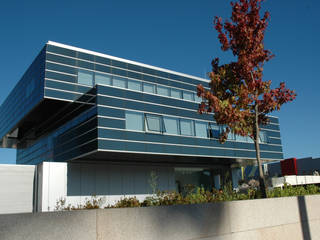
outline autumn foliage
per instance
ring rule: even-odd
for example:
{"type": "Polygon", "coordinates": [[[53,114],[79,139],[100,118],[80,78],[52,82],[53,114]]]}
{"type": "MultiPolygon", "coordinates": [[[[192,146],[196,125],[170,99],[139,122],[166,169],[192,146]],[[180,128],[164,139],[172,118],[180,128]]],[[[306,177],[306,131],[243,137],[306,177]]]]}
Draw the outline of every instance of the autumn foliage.
{"type": "Polygon", "coordinates": [[[295,92],[286,88],[285,83],[281,83],[278,88],[271,89],[271,81],[263,81],[263,66],[268,61],[275,56],[268,50],[264,49],[264,35],[270,16],[266,11],[261,18],[260,13],[262,0],[241,0],[231,4],[232,8],[232,15],[230,20],[223,23],[221,18],[215,17],[214,22],[214,26],[218,33],[218,37],[223,51],[231,50],[238,60],[227,64],[219,65],[219,59],[215,58],[212,62],[212,70],[209,74],[211,81],[209,85],[210,89],[205,89],[201,84],[197,88],[198,94],[203,100],[199,107],[199,113],[210,112],[214,112],[214,118],[218,124],[227,126],[226,130],[221,134],[220,142],[226,141],[229,132],[239,135],[250,136],[254,141],[256,137],[255,121],[257,116],[259,125],[267,124],[269,120],[267,114],[275,110],[279,110],[284,103],[294,100],[296,96],[295,92]]]}

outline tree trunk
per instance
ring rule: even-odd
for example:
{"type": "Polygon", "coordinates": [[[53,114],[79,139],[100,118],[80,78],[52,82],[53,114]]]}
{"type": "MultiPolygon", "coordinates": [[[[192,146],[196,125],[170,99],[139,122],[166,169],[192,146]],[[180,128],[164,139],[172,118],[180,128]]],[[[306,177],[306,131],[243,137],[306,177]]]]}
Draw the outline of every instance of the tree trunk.
{"type": "Polygon", "coordinates": [[[261,194],[262,199],[263,198],[267,198],[266,186],[265,181],[264,175],[261,162],[260,155],[259,137],[260,133],[259,127],[258,116],[259,115],[258,108],[258,104],[256,104],[255,107],[255,121],[254,134],[254,138],[256,153],[256,157],[258,165],[259,171],[259,182],[261,194]]]}

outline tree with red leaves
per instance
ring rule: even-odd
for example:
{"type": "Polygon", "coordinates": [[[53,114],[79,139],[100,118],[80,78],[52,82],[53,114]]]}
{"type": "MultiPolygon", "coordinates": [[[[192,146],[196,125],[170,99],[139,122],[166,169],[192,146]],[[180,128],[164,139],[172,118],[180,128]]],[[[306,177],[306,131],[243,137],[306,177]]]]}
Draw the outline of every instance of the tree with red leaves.
{"type": "Polygon", "coordinates": [[[224,143],[227,139],[229,133],[238,135],[251,137],[255,143],[256,157],[259,169],[259,180],[262,197],[266,197],[266,186],[261,164],[259,140],[260,131],[259,126],[268,124],[269,120],[268,115],[271,111],[279,110],[283,104],[294,100],[296,96],[295,92],[286,88],[284,83],[280,83],[279,88],[271,89],[271,81],[262,81],[263,65],[273,57],[274,57],[269,50],[264,50],[264,34],[270,18],[269,12],[265,12],[263,17],[260,17],[261,4],[264,0],[240,0],[231,3],[232,9],[231,21],[225,21],[223,24],[221,18],[215,17],[214,22],[215,28],[219,34],[218,37],[223,51],[231,50],[238,60],[227,64],[219,65],[219,59],[215,58],[212,62],[212,72],[209,73],[210,81],[210,90],[205,89],[201,84],[197,88],[197,95],[202,98],[202,102],[199,106],[199,113],[214,112],[214,117],[217,124],[226,126],[225,130],[221,133],[220,142],[224,143]]]}

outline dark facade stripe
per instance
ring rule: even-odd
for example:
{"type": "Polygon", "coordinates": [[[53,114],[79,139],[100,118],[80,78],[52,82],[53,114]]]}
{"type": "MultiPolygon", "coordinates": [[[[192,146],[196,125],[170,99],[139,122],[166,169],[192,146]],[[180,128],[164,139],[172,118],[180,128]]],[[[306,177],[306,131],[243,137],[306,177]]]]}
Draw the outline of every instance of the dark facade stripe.
{"type": "MultiPolygon", "coordinates": [[[[211,157],[224,157],[229,158],[227,157],[238,158],[236,157],[243,158],[255,158],[255,152],[249,152],[233,150],[217,149],[201,149],[194,147],[184,147],[182,148],[178,146],[167,145],[155,144],[142,143],[130,142],[126,142],[120,141],[118,142],[110,140],[99,140],[98,144],[98,148],[102,150],[120,151],[139,152],[157,154],[165,155],[167,154],[197,156],[202,157],[200,156],[206,157],[210,156],[211,157]]],[[[261,157],[265,159],[282,159],[283,154],[279,153],[261,153],[261,157]]]]}
{"type": "MultiPolygon", "coordinates": [[[[187,137],[170,135],[162,134],[146,133],[126,131],[117,130],[109,129],[102,129],[100,128],[98,132],[98,138],[107,138],[131,141],[139,141],[156,143],[171,144],[175,144],[190,145],[199,146],[199,148],[204,147],[226,148],[235,149],[251,150],[255,150],[253,143],[238,142],[232,141],[228,141],[224,144],[221,144],[218,140],[214,139],[199,138],[193,137],[187,137]]],[[[269,151],[282,152],[282,146],[276,146],[265,144],[260,144],[261,151],[269,151]]]]}

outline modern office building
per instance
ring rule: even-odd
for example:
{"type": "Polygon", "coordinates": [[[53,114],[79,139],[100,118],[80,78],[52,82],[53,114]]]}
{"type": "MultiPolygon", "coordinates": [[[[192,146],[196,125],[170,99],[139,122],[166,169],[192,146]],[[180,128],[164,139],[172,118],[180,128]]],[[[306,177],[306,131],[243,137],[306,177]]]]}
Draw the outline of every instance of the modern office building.
{"type": "MultiPolygon", "coordinates": [[[[232,166],[255,159],[254,145],[250,139],[231,135],[226,143],[222,145],[217,139],[222,127],[215,124],[212,114],[201,114],[197,112],[200,100],[196,95],[196,85],[201,84],[208,88],[208,80],[128,60],[49,41],[44,47],[9,95],[0,108],[0,134],[2,147],[17,149],[17,163],[37,165],[46,162],[61,162],[67,164],[67,195],[75,196],[87,192],[83,195],[98,195],[145,194],[149,192],[148,179],[151,171],[156,171],[159,176],[159,189],[174,189],[182,191],[186,184],[209,187],[218,186],[232,166]],[[82,186],[75,186],[79,181],[82,186]]],[[[283,157],[278,118],[270,117],[271,123],[261,129],[261,156],[264,161],[281,160],[283,157]]]]}

